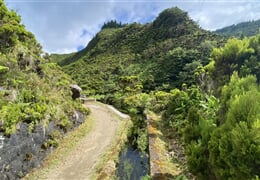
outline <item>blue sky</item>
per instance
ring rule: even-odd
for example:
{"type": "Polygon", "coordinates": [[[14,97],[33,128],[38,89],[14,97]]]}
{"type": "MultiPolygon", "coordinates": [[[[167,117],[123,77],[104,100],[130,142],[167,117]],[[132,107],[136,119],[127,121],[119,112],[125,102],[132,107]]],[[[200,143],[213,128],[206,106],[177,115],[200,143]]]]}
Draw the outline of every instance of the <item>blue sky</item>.
{"type": "Polygon", "coordinates": [[[88,43],[100,29],[104,22],[111,20],[116,20],[125,23],[130,23],[134,22],[145,23],[153,21],[160,12],[164,9],[177,6],[187,12],[192,19],[197,22],[202,27],[209,30],[214,30],[229,25],[235,24],[244,21],[260,19],[260,0],[174,0],[127,0],[5,0],[8,7],[18,12],[22,17],[22,23],[26,26],[28,30],[34,33],[38,41],[42,44],[44,51],[51,53],[67,53],[76,51],[86,46],[88,43]]]}

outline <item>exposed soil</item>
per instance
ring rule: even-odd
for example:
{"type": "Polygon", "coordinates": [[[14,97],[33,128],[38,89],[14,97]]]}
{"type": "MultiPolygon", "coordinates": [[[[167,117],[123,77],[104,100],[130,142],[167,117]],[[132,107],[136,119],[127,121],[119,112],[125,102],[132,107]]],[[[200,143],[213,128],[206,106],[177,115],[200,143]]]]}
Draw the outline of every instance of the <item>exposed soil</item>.
{"type": "Polygon", "coordinates": [[[99,103],[89,102],[84,105],[91,110],[91,116],[94,120],[94,124],[93,128],[89,134],[82,139],[63,161],[59,163],[56,167],[48,172],[42,177],[37,177],[40,179],[47,179],[72,180],[89,179],[94,172],[95,165],[97,164],[101,157],[105,152],[107,148],[112,142],[115,137],[119,125],[119,121],[114,117],[115,111],[110,109],[106,106],[99,103]]]}

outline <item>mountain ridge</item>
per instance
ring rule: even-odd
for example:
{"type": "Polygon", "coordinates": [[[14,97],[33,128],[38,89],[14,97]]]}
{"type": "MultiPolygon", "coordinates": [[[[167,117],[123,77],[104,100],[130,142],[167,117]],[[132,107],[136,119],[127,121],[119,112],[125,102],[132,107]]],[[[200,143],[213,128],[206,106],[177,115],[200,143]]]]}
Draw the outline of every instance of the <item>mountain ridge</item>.
{"type": "Polygon", "coordinates": [[[231,36],[239,38],[248,37],[256,35],[259,33],[260,25],[260,18],[259,20],[255,20],[249,21],[241,22],[237,24],[235,24],[222,28],[218,29],[215,31],[214,32],[220,35],[231,36]]]}
{"type": "MultiPolygon", "coordinates": [[[[77,73],[85,71],[81,68],[85,63],[89,65],[106,57],[107,65],[110,69],[108,74],[117,76],[116,79],[120,78],[115,73],[130,66],[143,66],[144,65],[149,68],[144,72],[135,72],[134,74],[139,76],[146,73],[147,77],[156,76],[155,83],[163,85],[164,81],[158,78],[162,75],[151,74],[154,68],[164,70],[159,66],[164,66],[158,59],[165,59],[167,52],[170,57],[170,50],[173,50],[179,48],[180,52],[183,56],[190,56],[184,53],[185,50],[194,49],[194,51],[190,50],[189,53],[194,54],[197,60],[202,64],[207,64],[209,53],[213,47],[224,42],[223,38],[208,31],[202,29],[193,21],[188,17],[187,13],[176,7],[175,8],[167,9],[161,13],[159,15],[153,22],[143,25],[136,23],[131,24],[118,28],[106,28],[101,30],[89,43],[86,48],[76,53],[72,56],[59,61],[58,64],[64,66],[64,70],[74,78],[83,77],[79,75],[73,75],[72,69],[76,67],[79,71],[77,73]],[[115,63],[115,59],[119,59],[119,63],[115,63]],[[217,41],[214,39],[220,39],[217,41]]],[[[100,66],[96,65],[97,70],[104,73],[108,71],[99,69],[105,61],[102,60],[100,66]]],[[[176,77],[170,77],[171,75],[166,74],[161,77],[167,76],[170,78],[179,79],[176,77]]],[[[78,78],[78,82],[86,89],[85,83],[81,83],[78,78]]],[[[188,63],[192,63],[193,60],[186,57],[188,63]]],[[[185,62],[180,65],[181,70],[185,66],[185,62]]],[[[88,76],[89,72],[93,71],[93,67],[92,70],[86,71],[86,75],[88,76]]],[[[98,87],[94,89],[103,89],[105,88],[98,87]]],[[[88,83],[89,85],[93,83],[93,81],[88,83]]],[[[180,87],[182,84],[176,84],[180,87]]],[[[120,72],[123,76],[124,72],[120,72]]],[[[109,76],[105,76],[104,80],[109,76]]],[[[166,80],[165,83],[169,83],[166,80]]],[[[104,92],[98,92],[102,94],[104,92]]]]}
{"type": "MultiPolygon", "coordinates": [[[[4,144],[0,148],[0,179],[17,179],[23,177],[31,168],[39,166],[42,159],[54,148],[58,146],[60,140],[66,132],[83,122],[88,112],[75,98],[79,96],[80,87],[71,85],[76,81],[82,88],[85,96],[94,96],[99,100],[113,105],[131,116],[133,124],[128,132],[129,143],[144,153],[148,154],[147,117],[149,111],[155,112],[150,114],[157,120],[156,129],[150,128],[153,137],[158,129],[163,133],[158,133],[158,137],[165,141],[155,145],[156,149],[166,157],[166,167],[170,163],[177,163],[176,167],[180,168],[179,174],[156,174],[162,178],[181,179],[194,176],[199,179],[259,179],[260,175],[260,130],[260,85],[260,34],[252,37],[240,39],[223,37],[202,29],[188,17],[188,14],[176,7],[164,10],[153,22],[143,25],[136,23],[120,26],[115,22],[109,23],[95,36],[85,49],[77,53],[41,57],[41,48],[32,34],[27,31],[21,23],[21,19],[15,12],[7,10],[2,0],[0,0],[0,18],[2,25],[0,29],[1,40],[0,41],[0,137],[4,144]],[[78,89],[76,93],[70,92],[73,87],[78,89]],[[166,147],[168,152],[163,151],[166,147]]],[[[157,166],[161,165],[162,161],[158,160],[157,166]]],[[[157,178],[147,176],[143,178],[157,178]]],[[[130,166],[126,163],[128,171],[130,166]]],[[[106,174],[101,173],[102,178],[106,174]]]]}

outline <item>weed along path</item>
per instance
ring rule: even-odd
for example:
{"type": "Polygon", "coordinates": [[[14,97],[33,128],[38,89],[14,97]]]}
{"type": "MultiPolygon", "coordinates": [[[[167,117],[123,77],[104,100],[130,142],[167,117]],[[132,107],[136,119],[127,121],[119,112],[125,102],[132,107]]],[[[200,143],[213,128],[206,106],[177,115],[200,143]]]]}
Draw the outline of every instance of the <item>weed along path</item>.
{"type": "MultiPolygon", "coordinates": [[[[90,132],[81,139],[79,141],[71,150],[68,154],[59,161],[55,166],[50,168],[40,175],[36,175],[32,179],[37,178],[35,179],[62,180],[73,180],[90,179],[95,171],[95,167],[100,161],[102,156],[107,150],[109,146],[115,138],[118,129],[120,124],[119,116],[121,120],[127,118],[127,115],[121,114],[115,109],[103,104],[95,102],[88,102],[84,105],[89,108],[91,112],[90,117],[93,121],[93,126],[90,132]]],[[[27,179],[31,179],[30,177],[27,179]]]]}

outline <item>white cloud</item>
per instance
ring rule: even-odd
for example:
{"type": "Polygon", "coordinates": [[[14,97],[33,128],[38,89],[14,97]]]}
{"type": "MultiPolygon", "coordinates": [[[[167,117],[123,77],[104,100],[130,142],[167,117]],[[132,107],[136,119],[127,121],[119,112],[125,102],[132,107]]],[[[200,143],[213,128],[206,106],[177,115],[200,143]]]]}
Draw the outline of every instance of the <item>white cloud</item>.
{"type": "Polygon", "coordinates": [[[102,3],[102,5],[99,3],[87,3],[81,2],[75,3],[71,2],[65,3],[47,3],[41,2],[29,3],[23,2],[25,3],[9,3],[10,7],[18,10],[18,13],[22,15],[23,22],[30,31],[32,31],[43,46],[45,51],[58,53],[63,52],[75,51],[79,45],[86,45],[91,38],[96,34],[99,29],[100,25],[104,22],[110,19],[114,19],[112,11],[112,3],[102,3]],[[80,37],[82,33],[84,29],[89,33],[82,37],[80,37]]]}
{"type": "Polygon", "coordinates": [[[209,0],[204,0],[190,1],[186,0],[166,1],[168,0],[160,1],[138,0],[133,1],[107,0],[101,0],[97,1],[91,0],[79,0],[75,1],[69,0],[56,0],[52,1],[48,0],[34,0],[30,1],[16,0],[6,0],[8,7],[15,9],[22,16],[23,22],[29,30],[33,32],[38,40],[43,45],[45,52],[66,53],[76,51],[79,46],[86,46],[87,44],[100,29],[104,22],[113,19],[115,19],[124,23],[139,22],[144,23],[152,21],[163,9],[177,6],[188,12],[190,17],[199,23],[201,27],[212,30],[240,22],[260,18],[260,4],[255,1],[225,1],[221,0],[217,1],[209,0]],[[83,37],[82,35],[83,31],[87,31],[83,37]]]}
{"type": "Polygon", "coordinates": [[[204,7],[198,7],[191,12],[190,15],[193,18],[199,21],[200,25],[204,28],[208,29],[209,30],[213,30],[241,22],[256,19],[260,19],[260,14],[258,9],[260,8],[260,4],[253,2],[248,3],[244,2],[239,3],[237,2],[225,2],[225,3],[215,1],[217,2],[205,2],[203,6],[204,7]]]}

